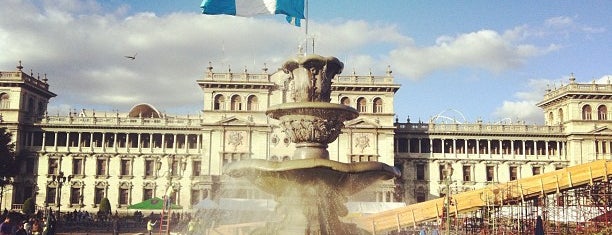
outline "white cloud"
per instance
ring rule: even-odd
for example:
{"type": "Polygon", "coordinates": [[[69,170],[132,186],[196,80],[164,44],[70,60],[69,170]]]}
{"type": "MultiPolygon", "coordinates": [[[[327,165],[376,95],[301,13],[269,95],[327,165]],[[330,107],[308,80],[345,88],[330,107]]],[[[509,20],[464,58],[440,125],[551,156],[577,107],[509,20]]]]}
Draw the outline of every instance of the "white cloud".
{"type": "MultiPolygon", "coordinates": [[[[58,110],[67,108],[128,109],[137,103],[145,102],[170,112],[197,112],[202,106],[201,90],[194,81],[202,77],[209,61],[217,72],[231,70],[242,72],[245,68],[250,72],[259,73],[265,62],[272,72],[285,60],[295,55],[299,44],[304,42],[303,28],[297,28],[273,17],[245,18],[219,15],[213,16],[190,13],[173,13],[161,16],[148,12],[128,14],[129,5],[121,5],[115,9],[104,9],[95,1],[64,0],[43,2],[8,0],[0,10],[0,70],[14,68],[18,60],[23,60],[26,71],[34,68],[34,74],[47,72],[52,91],[59,95],[50,104],[58,110]],[[135,60],[127,60],[124,56],[138,53],[135,60]]],[[[338,56],[345,64],[344,75],[354,71],[358,74],[383,74],[389,64],[396,77],[420,78],[435,71],[468,68],[498,72],[522,66],[528,59],[560,49],[556,44],[541,46],[523,42],[534,33],[526,26],[519,26],[501,33],[493,30],[483,30],[451,36],[442,35],[430,46],[419,46],[408,36],[400,33],[396,25],[354,21],[311,22],[310,32],[315,38],[316,54],[338,56]]],[[[556,19],[548,23],[559,25],[564,19],[556,19]]]]}
{"type": "Polygon", "coordinates": [[[482,69],[497,72],[517,67],[523,64],[527,59],[547,53],[558,48],[552,45],[547,47],[540,47],[530,44],[520,43],[522,29],[518,28],[503,34],[490,30],[481,30],[476,32],[461,34],[455,37],[447,36],[442,36],[437,39],[435,45],[421,48],[414,45],[409,45],[402,48],[398,48],[390,52],[390,61],[402,61],[401,65],[395,67],[398,73],[403,74],[411,78],[416,79],[420,78],[434,71],[443,69],[470,68],[482,69]]]}
{"type": "Polygon", "coordinates": [[[550,27],[559,28],[563,28],[572,26],[574,23],[574,22],[573,18],[565,16],[556,16],[558,17],[553,17],[546,20],[545,21],[545,26],[550,27]]]}
{"type": "Polygon", "coordinates": [[[604,75],[598,79],[597,78],[596,83],[601,84],[611,84],[612,82],[612,74],[607,74],[609,75],[604,75]]]}
{"type": "MultiPolygon", "coordinates": [[[[501,107],[499,107],[493,112],[493,116],[499,120],[509,118],[515,121],[524,121],[530,124],[532,123],[543,124],[544,120],[544,116],[541,109],[535,105],[541,101],[547,89],[552,89],[553,90],[568,84],[569,75],[562,78],[553,80],[549,79],[530,79],[521,91],[516,92],[513,96],[515,100],[507,100],[503,101],[501,107]]],[[[612,75],[604,75],[598,79],[594,80],[595,83],[602,84],[607,84],[612,80],[612,75]]],[[[576,81],[580,83],[587,83],[590,81],[576,81]]]]}
{"type": "Polygon", "coordinates": [[[534,124],[532,123],[543,124],[544,119],[543,118],[542,109],[535,105],[542,100],[546,89],[556,82],[552,80],[542,79],[532,79],[527,82],[523,88],[524,90],[516,92],[514,95],[515,100],[506,100],[502,102],[502,106],[497,108],[493,113],[494,117],[500,120],[509,118],[514,122],[522,121],[528,124],[534,124]]]}
{"type": "MultiPolygon", "coordinates": [[[[161,16],[147,12],[125,15],[127,7],[123,4],[117,9],[109,9],[109,13],[101,12],[101,7],[94,1],[63,0],[59,1],[46,1],[40,5],[27,1],[9,1],[0,11],[0,33],[1,37],[0,48],[4,55],[0,59],[0,69],[5,70],[15,66],[18,60],[23,60],[26,72],[33,68],[35,73],[47,73],[51,88],[59,96],[52,100],[51,106],[63,111],[68,107],[79,109],[84,108],[127,109],[140,102],[150,103],[162,110],[173,112],[197,112],[201,107],[201,91],[194,80],[201,79],[210,60],[215,71],[239,71],[260,72],[265,62],[272,72],[284,61],[297,53],[298,44],[304,41],[303,28],[297,28],[271,17],[246,18],[227,16],[211,16],[192,13],[174,13],[161,16]],[[124,56],[137,54],[136,60],[127,60],[124,56]],[[18,15],[14,9],[20,9],[18,15]],[[71,107],[81,105],[87,107],[71,107]]],[[[350,59],[345,68],[368,68],[379,63],[378,58],[369,55],[362,49],[372,44],[403,43],[411,40],[398,33],[394,25],[372,25],[364,21],[349,21],[324,24],[310,23],[318,27],[312,31],[316,38],[316,53],[323,55],[333,55],[350,59]]],[[[368,72],[357,70],[361,74],[368,72]]]]}

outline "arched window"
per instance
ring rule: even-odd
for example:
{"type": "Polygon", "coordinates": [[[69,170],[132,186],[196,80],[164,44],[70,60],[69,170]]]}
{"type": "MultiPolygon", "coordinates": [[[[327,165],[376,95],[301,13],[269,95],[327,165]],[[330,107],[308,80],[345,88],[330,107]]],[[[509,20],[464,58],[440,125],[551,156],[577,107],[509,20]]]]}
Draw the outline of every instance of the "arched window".
{"type": "Polygon", "coordinates": [[[367,110],[367,102],[365,98],[359,98],[357,101],[357,108],[358,112],[366,112],[367,110]]]}
{"type": "Polygon", "coordinates": [[[548,123],[552,125],[554,121],[554,117],[553,112],[549,112],[548,114],[548,118],[546,119],[548,119],[548,123]]]}
{"type": "Polygon", "coordinates": [[[345,105],[346,106],[350,106],[351,104],[351,102],[350,98],[346,97],[343,97],[341,100],[341,104],[345,105]]]}
{"type": "Polygon", "coordinates": [[[28,100],[27,112],[33,113],[34,111],[35,113],[35,104],[34,99],[30,97],[28,100]]]}
{"type": "Polygon", "coordinates": [[[561,108],[558,110],[559,122],[561,125],[564,121],[563,111],[561,108]]]}
{"type": "Polygon", "coordinates": [[[373,113],[382,113],[383,111],[383,100],[380,98],[375,98],[373,102],[373,113]]]}
{"type": "Polygon", "coordinates": [[[604,105],[602,105],[598,107],[598,120],[607,120],[607,107],[604,105]]]}
{"type": "Polygon", "coordinates": [[[590,105],[584,105],[582,109],[582,119],[585,120],[592,120],[592,109],[590,105]]]}
{"type": "Polygon", "coordinates": [[[247,101],[247,110],[252,111],[257,111],[258,109],[258,100],[257,96],[253,95],[249,97],[247,101]]]}
{"type": "Polygon", "coordinates": [[[45,106],[43,102],[41,101],[39,101],[38,106],[38,113],[39,115],[43,115],[44,114],[46,110],[45,111],[45,106]]]}
{"type": "Polygon", "coordinates": [[[5,109],[11,108],[10,107],[10,97],[7,93],[4,93],[0,94],[0,108],[5,109]]]}
{"type": "Polygon", "coordinates": [[[225,98],[224,96],[219,94],[220,95],[215,96],[214,103],[214,110],[225,110],[225,98]]]}
{"type": "Polygon", "coordinates": [[[242,106],[242,101],[240,96],[238,95],[233,95],[231,99],[231,110],[241,110],[242,106]]]}

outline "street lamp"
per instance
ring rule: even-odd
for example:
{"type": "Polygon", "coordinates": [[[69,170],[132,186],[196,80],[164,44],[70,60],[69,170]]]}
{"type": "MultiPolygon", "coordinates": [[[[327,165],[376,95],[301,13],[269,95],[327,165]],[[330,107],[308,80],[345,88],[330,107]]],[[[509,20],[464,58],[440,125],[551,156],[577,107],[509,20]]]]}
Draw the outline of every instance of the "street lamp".
{"type": "Polygon", "coordinates": [[[451,178],[453,173],[453,169],[451,164],[447,163],[445,166],[443,171],[445,179],[446,193],[445,203],[446,211],[446,234],[449,235],[450,233],[450,213],[451,199],[451,195],[450,186],[452,182],[451,178]]]}
{"type": "Polygon", "coordinates": [[[65,177],[63,171],[60,171],[58,175],[54,175],[52,176],[52,180],[53,182],[57,182],[58,189],[57,204],[57,218],[59,219],[60,212],[61,206],[61,198],[62,192],[61,194],[63,184],[66,182],[71,180],[72,176],[65,177]]]}

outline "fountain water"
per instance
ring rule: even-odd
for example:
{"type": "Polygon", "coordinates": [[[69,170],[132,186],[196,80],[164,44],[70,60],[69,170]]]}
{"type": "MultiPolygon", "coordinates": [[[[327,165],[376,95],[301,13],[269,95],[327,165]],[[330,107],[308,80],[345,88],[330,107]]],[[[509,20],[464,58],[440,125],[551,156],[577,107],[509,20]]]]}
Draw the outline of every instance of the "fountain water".
{"type": "Polygon", "coordinates": [[[245,178],[262,190],[273,195],[277,203],[276,212],[281,215],[281,221],[269,223],[264,227],[255,230],[252,234],[367,234],[366,231],[358,229],[355,225],[342,222],[339,217],[347,215],[348,211],[344,204],[349,196],[355,194],[379,180],[386,180],[399,176],[398,170],[381,162],[367,162],[345,163],[329,160],[327,145],[337,139],[344,122],[358,117],[358,112],[353,108],[343,105],[330,103],[331,85],[332,78],[343,70],[343,63],[336,58],[314,55],[304,55],[288,61],[283,65],[284,72],[289,74],[293,80],[294,87],[292,96],[295,102],[285,103],[270,107],[266,113],[271,118],[278,119],[285,133],[296,146],[292,161],[275,162],[259,159],[242,160],[228,165],[224,172],[234,178],[245,178]]]}

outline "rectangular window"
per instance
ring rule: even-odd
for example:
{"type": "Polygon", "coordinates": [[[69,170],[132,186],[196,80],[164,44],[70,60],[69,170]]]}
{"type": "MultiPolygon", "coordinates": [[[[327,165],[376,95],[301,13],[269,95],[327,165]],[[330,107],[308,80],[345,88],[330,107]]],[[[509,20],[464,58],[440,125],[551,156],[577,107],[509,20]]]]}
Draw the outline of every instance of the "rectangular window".
{"type": "Polygon", "coordinates": [[[509,171],[509,178],[511,181],[519,179],[518,178],[518,167],[516,166],[510,166],[509,171]]]}
{"type": "Polygon", "coordinates": [[[80,204],[81,194],[81,188],[72,187],[70,193],[70,204],[80,204]]]}
{"type": "Polygon", "coordinates": [[[130,171],[130,160],[124,159],[122,159],[121,162],[120,168],[120,172],[121,176],[129,176],[131,172],[130,171]]]}
{"type": "Polygon", "coordinates": [[[30,174],[32,175],[36,174],[35,164],[35,160],[32,158],[28,158],[26,161],[26,174],[30,174]]]}
{"type": "Polygon", "coordinates": [[[150,177],[154,176],[155,162],[154,160],[148,159],[149,160],[145,160],[145,177],[150,177]]]}
{"type": "Polygon", "coordinates": [[[191,191],[191,205],[193,205],[197,204],[200,200],[200,190],[194,189],[192,190],[191,191]]]}
{"type": "Polygon", "coordinates": [[[95,188],[94,195],[94,204],[98,205],[104,197],[104,192],[105,194],[104,188],[95,188]]]}
{"type": "Polygon", "coordinates": [[[77,158],[79,159],[73,159],[72,164],[72,169],[73,175],[83,175],[83,159],[77,158]]]}
{"type": "Polygon", "coordinates": [[[533,166],[532,169],[532,175],[538,175],[542,173],[541,171],[541,167],[537,166],[533,166]]]}
{"type": "Polygon", "coordinates": [[[495,170],[494,166],[486,166],[486,178],[487,182],[490,182],[494,181],[495,174],[495,170]]]}
{"type": "Polygon", "coordinates": [[[97,159],[96,162],[96,175],[98,176],[102,176],[107,175],[107,160],[105,159],[97,159]]]}
{"type": "Polygon", "coordinates": [[[173,160],[171,164],[171,175],[174,176],[178,176],[179,172],[178,173],[179,160],[173,160]]]}
{"type": "Polygon", "coordinates": [[[146,187],[143,191],[143,201],[146,200],[153,198],[153,189],[147,188],[146,187]]]}
{"type": "Polygon", "coordinates": [[[465,165],[462,167],[463,171],[463,181],[472,181],[471,172],[471,166],[469,165],[465,165]]]}
{"type": "Polygon", "coordinates": [[[56,198],[57,192],[56,188],[52,187],[48,187],[46,191],[46,203],[53,204],[57,203],[56,202],[56,198]]]}
{"type": "Polygon", "coordinates": [[[192,176],[200,176],[201,174],[201,161],[193,161],[192,164],[192,176]]]}
{"type": "Polygon", "coordinates": [[[119,204],[122,205],[127,205],[129,202],[129,191],[128,189],[120,188],[119,191],[119,204]]]}
{"type": "Polygon", "coordinates": [[[58,159],[49,159],[48,164],[48,174],[51,175],[56,175],[60,172],[58,172],[59,163],[58,159]]]}
{"type": "Polygon", "coordinates": [[[224,166],[229,163],[242,160],[243,159],[248,159],[248,155],[247,154],[235,153],[226,153],[224,154],[223,155],[223,164],[224,166]]]}
{"type": "Polygon", "coordinates": [[[425,165],[423,164],[417,164],[416,167],[416,179],[419,180],[425,180],[425,165]]]}

